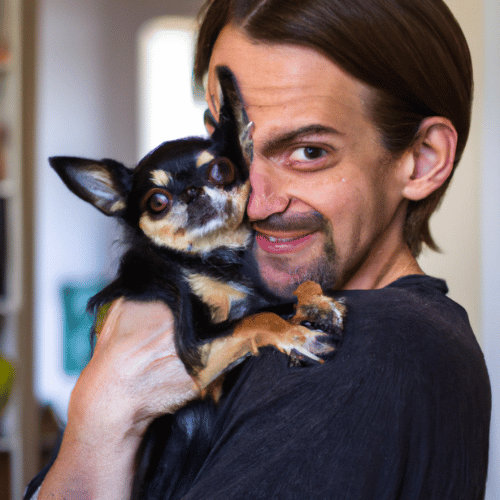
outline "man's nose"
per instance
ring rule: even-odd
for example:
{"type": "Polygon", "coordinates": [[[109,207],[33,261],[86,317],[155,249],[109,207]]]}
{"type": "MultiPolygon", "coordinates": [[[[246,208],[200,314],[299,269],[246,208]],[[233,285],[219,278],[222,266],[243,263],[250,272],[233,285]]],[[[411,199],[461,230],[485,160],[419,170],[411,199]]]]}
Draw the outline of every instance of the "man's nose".
{"type": "Polygon", "coordinates": [[[289,204],[289,198],[286,193],[284,178],[280,180],[279,173],[275,166],[266,161],[254,156],[254,159],[250,167],[250,180],[252,188],[247,207],[247,211],[248,215],[251,220],[261,220],[266,218],[274,213],[284,212],[289,204]]]}

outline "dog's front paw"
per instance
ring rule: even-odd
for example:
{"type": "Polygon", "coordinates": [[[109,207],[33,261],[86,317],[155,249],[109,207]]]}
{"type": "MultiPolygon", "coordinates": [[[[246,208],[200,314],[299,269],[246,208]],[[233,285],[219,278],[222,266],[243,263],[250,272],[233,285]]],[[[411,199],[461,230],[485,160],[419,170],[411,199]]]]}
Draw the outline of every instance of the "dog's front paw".
{"type": "Polygon", "coordinates": [[[298,300],[294,315],[287,320],[294,325],[302,325],[310,329],[322,332],[329,335],[341,335],[343,328],[344,319],[347,311],[346,306],[340,301],[324,295],[319,284],[309,281],[300,285],[294,292],[298,300]]]}
{"type": "MultiPolygon", "coordinates": [[[[309,281],[300,285],[294,293],[298,300],[294,315],[287,320],[292,324],[306,328],[313,332],[309,337],[303,348],[317,356],[322,356],[331,353],[339,343],[342,337],[344,319],[348,308],[340,301],[324,295],[319,284],[309,281]]],[[[304,356],[299,350],[293,350],[290,356],[290,365],[297,366],[307,363],[311,356],[304,356]]]]}
{"type": "Polygon", "coordinates": [[[311,363],[324,363],[320,356],[332,353],[336,346],[331,342],[330,336],[325,334],[323,331],[314,329],[298,324],[288,323],[288,327],[283,329],[280,334],[269,340],[269,345],[273,345],[282,352],[287,354],[292,359],[303,360],[307,359],[311,363]]]}

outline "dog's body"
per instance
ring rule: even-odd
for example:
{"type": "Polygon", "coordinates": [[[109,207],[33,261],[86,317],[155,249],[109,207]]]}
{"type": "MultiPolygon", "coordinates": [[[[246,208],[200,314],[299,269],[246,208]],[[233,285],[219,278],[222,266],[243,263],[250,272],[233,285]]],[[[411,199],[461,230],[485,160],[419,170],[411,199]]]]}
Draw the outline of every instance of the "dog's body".
{"type": "MultiPolygon", "coordinates": [[[[298,305],[287,310],[287,321],[272,312],[257,313],[281,302],[262,286],[248,248],[252,238],[252,231],[245,214],[250,187],[248,167],[252,152],[251,130],[232,74],[225,67],[218,70],[223,99],[219,122],[211,138],[191,138],[165,143],[150,153],[132,171],[112,160],[99,161],[69,157],[51,157],[50,163],[71,190],[106,214],[120,218],[128,228],[130,246],[122,259],[117,278],[89,302],[90,306],[96,313],[120,296],[136,300],[162,300],[170,307],[175,319],[175,338],[178,355],[202,390],[216,385],[218,389],[212,394],[220,394],[220,375],[249,355],[257,354],[260,347],[271,344],[283,352],[319,361],[318,356],[333,350],[324,333],[341,333],[344,307],[331,299],[322,296],[320,288],[309,283],[297,290],[298,305]],[[302,326],[304,322],[322,327],[318,331],[302,326]]],[[[190,477],[187,473],[181,480],[185,482],[190,477]]],[[[177,459],[172,455],[173,468],[177,459]]],[[[191,465],[197,461],[190,457],[191,465]]]]}

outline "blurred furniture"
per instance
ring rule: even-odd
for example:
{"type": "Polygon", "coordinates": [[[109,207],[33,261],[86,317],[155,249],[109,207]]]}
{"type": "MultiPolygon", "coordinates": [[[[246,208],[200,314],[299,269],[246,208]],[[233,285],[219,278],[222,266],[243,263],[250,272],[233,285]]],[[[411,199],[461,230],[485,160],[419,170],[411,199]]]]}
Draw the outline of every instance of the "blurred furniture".
{"type": "Polygon", "coordinates": [[[27,482],[38,471],[40,460],[39,432],[40,424],[39,411],[33,395],[33,294],[32,286],[33,264],[33,228],[34,84],[35,36],[36,0],[0,0],[0,345],[0,354],[14,364],[15,376],[13,389],[6,407],[0,418],[0,495],[1,499],[20,499],[27,482]]]}

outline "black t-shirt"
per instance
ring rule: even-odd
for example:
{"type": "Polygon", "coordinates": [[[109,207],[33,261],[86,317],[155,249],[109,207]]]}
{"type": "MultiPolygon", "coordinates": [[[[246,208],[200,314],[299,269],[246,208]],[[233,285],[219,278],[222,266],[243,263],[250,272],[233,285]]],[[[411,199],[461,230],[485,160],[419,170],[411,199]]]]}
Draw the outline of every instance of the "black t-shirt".
{"type": "Polygon", "coordinates": [[[218,428],[213,447],[185,500],[218,499],[350,499],[401,499],[450,500],[483,498],[487,466],[490,407],[490,387],[483,356],[472,332],[464,309],[445,296],[447,289],[443,281],[423,276],[407,276],[380,290],[346,291],[335,294],[344,298],[348,309],[344,340],[336,353],[323,366],[289,367],[286,357],[271,349],[248,361],[218,412],[218,428]]]}
{"type": "Polygon", "coordinates": [[[445,296],[447,289],[443,281],[425,276],[407,276],[380,290],[344,291],[333,294],[344,299],[348,309],[344,337],[338,349],[324,364],[301,367],[290,367],[287,357],[270,348],[263,349],[259,357],[249,359],[232,374],[231,386],[218,407],[210,451],[184,500],[272,499],[399,500],[477,500],[483,498],[486,479],[491,401],[490,386],[483,356],[471,329],[464,309],[445,296]]]}

